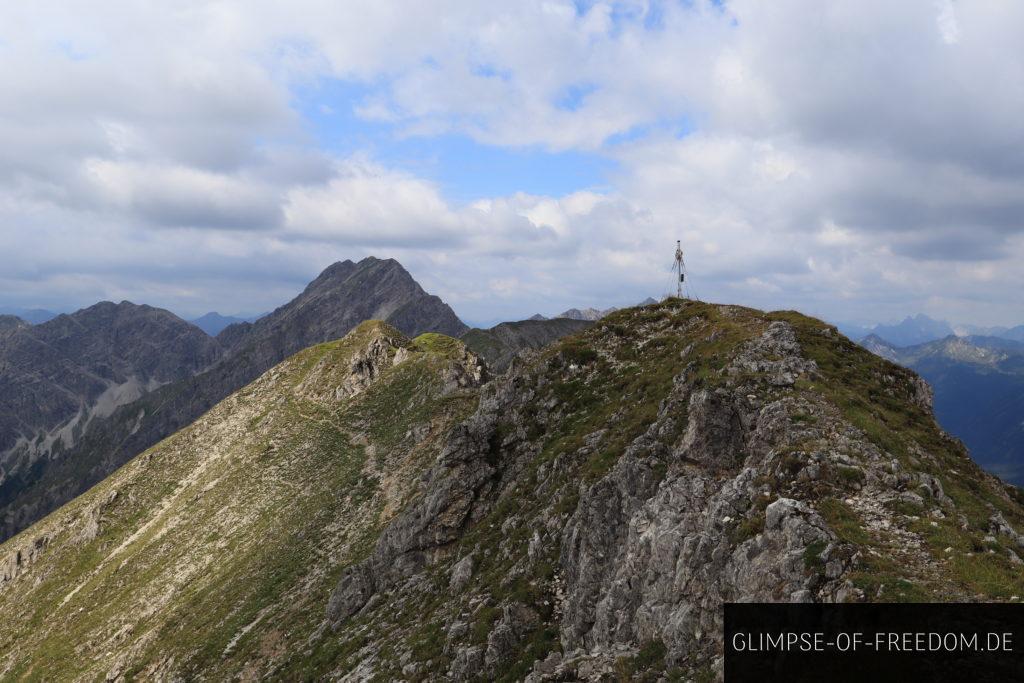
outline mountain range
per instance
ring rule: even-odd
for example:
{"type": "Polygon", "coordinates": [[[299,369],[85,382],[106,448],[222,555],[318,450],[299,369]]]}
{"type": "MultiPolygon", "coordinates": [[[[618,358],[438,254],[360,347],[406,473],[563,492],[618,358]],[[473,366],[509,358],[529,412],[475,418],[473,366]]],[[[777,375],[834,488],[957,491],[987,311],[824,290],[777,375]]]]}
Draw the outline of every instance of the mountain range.
{"type": "MultiPolygon", "coordinates": [[[[659,304],[620,310],[560,338],[490,379],[484,362],[460,340],[437,332],[405,333],[382,321],[361,322],[341,338],[300,350],[229,394],[196,420],[151,446],[92,488],[0,546],[0,678],[47,680],[710,680],[722,677],[722,606],[724,602],[1012,601],[1024,591],[1024,500],[1020,491],[983,472],[931,416],[929,387],[917,375],[848,341],[831,326],[803,315],[670,299],[659,304]]],[[[282,350],[302,337],[280,328],[290,319],[310,335],[328,331],[316,314],[324,292],[365,292],[370,269],[404,281],[395,264],[376,262],[340,266],[314,282],[291,312],[279,309],[269,322],[235,330],[223,358],[203,374],[212,382],[236,373],[214,371],[246,353],[254,365],[269,360],[258,340],[282,350]]],[[[440,305],[414,323],[455,326],[440,305]]],[[[382,292],[375,310],[399,312],[382,292]]],[[[485,338],[514,339],[508,328],[485,338]]]]}
{"type": "Polygon", "coordinates": [[[73,314],[63,315],[37,325],[20,324],[7,319],[0,336],[0,505],[7,527],[7,505],[31,490],[49,468],[64,457],[96,422],[106,419],[120,407],[161,386],[179,382],[212,365],[223,355],[218,344],[199,330],[164,310],[134,304],[103,302],[73,314]]]}
{"type": "Polygon", "coordinates": [[[488,330],[470,330],[441,299],[426,292],[397,261],[370,257],[358,262],[342,261],[329,266],[293,300],[256,320],[231,323],[213,338],[168,311],[124,302],[117,305],[103,303],[34,327],[15,317],[0,317],[0,450],[0,540],[7,538],[92,486],[137,454],[197,419],[215,404],[288,357],[312,345],[342,337],[364,320],[379,319],[412,336],[431,331],[462,338],[499,372],[506,369],[514,356],[539,348],[590,323],[562,319],[543,322],[504,323],[488,330]]]}
{"type": "Polygon", "coordinates": [[[864,347],[880,356],[914,370],[927,380],[934,389],[936,418],[943,427],[966,444],[975,460],[988,470],[1017,485],[1024,485],[1024,343],[995,337],[977,336],[958,337],[951,335],[939,340],[908,347],[898,347],[873,334],[860,342],[864,347]]]}
{"type": "Polygon", "coordinates": [[[252,323],[264,315],[250,316],[244,317],[223,315],[217,312],[208,312],[202,316],[189,321],[194,325],[213,337],[217,336],[220,332],[232,324],[241,323],[252,323]]]}
{"type": "MultiPolygon", "coordinates": [[[[618,310],[615,306],[604,309],[590,308],[581,309],[577,308],[570,308],[556,315],[551,319],[568,319],[594,322],[618,310]]],[[[637,305],[644,306],[651,305],[658,302],[654,298],[649,297],[637,305]]],[[[541,314],[535,314],[528,319],[531,320],[549,320],[541,314]]]]}
{"type": "Polygon", "coordinates": [[[865,326],[849,323],[839,323],[837,328],[852,339],[857,340],[872,336],[897,347],[913,346],[938,340],[953,335],[964,337],[969,336],[986,336],[1024,342],[1024,324],[1013,327],[1001,326],[990,327],[962,324],[955,325],[943,320],[936,320],[924,314],[918,314],[914,316],[908,316],[898,323],[888,324],[879,323],[872,326],[865,326]]]}
{"type": "Polygon", "coordinates": [[[6,538],[93,485],[136,454],[195,420],[219,401],[287,357],[311,345],[343,336],[365,319],[382,319],[408,334],[434,331],[457,335],[468,329],[438,297],[427,294],[397,261],[368,258],[356,263],[345,261],[330,266],[295,299],[253,323],[231,324],[214,339],[169,312],[131,304],[102,304],[0,337],[0,385],[4,410],[0,427],[2,482],[0,486],[0,539],[6,538]]]}
{"type": "MultiPolygon", "coordinates": [[[[1015,482],[1024,474],[1024,343],[990,336],[954,336],[903,347],[873,333],[854,345],[826,323],[791,312],[770,313],[671,298],[621,310],[571,309],[560,315],[469,329],[442,300],[424,291],[397,261],[372,258],[329,266],[293,300],[256,320],[203,316],[211,334],[161,308],[106,302],[38,324],[0,315],[0,576],[0,678],[55,680],[331,679],[364,680],[701,680],[721,676],[721,603],[735,601],[1009,600],[1024,589],[1024,494],[980,469],[953,435],[962,438],[985,468],[1015,482]]],[[[907,340],[943,330],[920,316],[879,331],[907,340]]]]}
{"type": "Polygon", "coordinates": [[[489,369],[500,373],[508,369],[514,359],[525,351],[538,350],[558,339],[585,329],[591,325],[592,321],[566,318],[542,319],[531,318],[523,321],[502,323],[488,329],[473,328],[461,335],[460,339],[471,350],[485,360],[489,369]]]}

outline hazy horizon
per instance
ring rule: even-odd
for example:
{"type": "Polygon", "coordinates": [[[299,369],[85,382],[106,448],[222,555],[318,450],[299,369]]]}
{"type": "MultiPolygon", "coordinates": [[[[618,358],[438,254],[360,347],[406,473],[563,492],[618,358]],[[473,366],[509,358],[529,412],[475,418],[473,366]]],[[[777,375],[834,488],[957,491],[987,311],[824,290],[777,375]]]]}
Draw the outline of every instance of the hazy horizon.
{"type": "MultiPolygon", "coordinates": [[[[493,317],[474,318],[461,314],[457,306],[451,306],[456,314],[466,323],[473,327],[489,327],[502,322],[524,320],[536,314],[552,317],[573,308],[595,308],[602,310],[609,308],[623,308],[636,305],[647,297],[618,304],[598,302],[587,306],[571,303],[560,306],[548,303],[547,310],[536,310],[511,317],[493,317]]],[[[839,326],[852,326],[868,328],[881,325],[895,325],[921,315],[936,322],[945,322],[954,327],[972,325],[963,321],[935,318],[919,311],[909,311],[903,315],[885,319],[843,320],[812,311],[802,311],[807,314],[839,326]]],[[[213,310],[178,310],[162,306],[184,320],[192,321],[208,314],[217,314],[225,317],[243,319],[260,317],[285,304],[300,293],[308,282],[303,282],[292,294],[261,311],[213,310]]],[[[58,315],[73,313],[100,302],[92,301],[79,306],[61,306],[53,307],[8,305],[0,304],[0,314],[8,313],[16,315],[19,309],[26,311],[44,311],[58,315]]],[[[1010,320],[986,326],[1011,328],[1024,323],[1010,320]]],[[[128,299],[113,302],[126,301],[136,304],[157,305],[148,301],[128,299]]],[[[647,295],[656,299],[674,294],[670,292],[647,295]]],[[[720,301],[711,303],[736,303],[720,301]]],[[[764,310],[784,310],[768,308],[764,310]]]]}

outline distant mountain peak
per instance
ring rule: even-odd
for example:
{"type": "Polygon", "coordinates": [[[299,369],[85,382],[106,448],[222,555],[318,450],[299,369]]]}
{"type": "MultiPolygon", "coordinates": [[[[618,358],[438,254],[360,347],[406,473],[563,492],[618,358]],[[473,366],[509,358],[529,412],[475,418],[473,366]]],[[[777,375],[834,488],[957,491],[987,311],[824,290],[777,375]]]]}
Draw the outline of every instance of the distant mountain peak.
{"type": "Polygon", "coordinates": [[[252,323],[261,316],[249,317],[243,317],[223,315],[215,311],[211,311],[199,317],[189,321],[212,337],[216,336],[230,325],[241,323],[252,323]]]}
{"type": "Polygon", "coordinates": [[[39,324],[50,320],[57,317],[58,313],[43,309],[27,309],[15,307],[4,307],[0,309],[0,314],[14,315],[31,325],[39,324]]]}
{"type": "Polygon", "coordinates": [[[571,308],[553,317],[556,318],[566,318],[576,320],[596,321],[618,309],[614,307],[602,310],[590,307],[583,309],[571,308]]]}
{"type": "Polygon", "coordinates": [[[8,534],[26,521],[31,521],[32,508],[10,508],[15,498],[32,492],[32,486],[47,467],[58,466],[63,453],[86,439],[97,421],[156,387],[186,379],[214,364],[221,354],[218,343],[167,310],[125,302],[118,304],[107,301],[39,324],[8,327],[0,339],[0,437],[0,501],[0,538],[8,534]]]}
{"type": "Polygon", "coordinates": [[[955,334],[953,327],[946,321],[936,320],[923,313],[919,313],[913,316],[908,316],[898,323],[889,325],[885,324],[879,324],[870,329],[871,333],[898,347],[912,346],[940,339],[955,334]]]}
{"type": "Polygon", "coordinates": [[[862,344],[867,343],[871,343],[876,344],[890,348],[896,348],[893,344],[882,338],[876,334],[872,333],[863,338],[861,341],[862,344]]]}
{"type": "MultiPolygon", "coordinates": [[[[585,320],[593,322],[619,310],[619,308],[614,306],[603,309],[591,307],[585,308],[570,308],[556,315],[552,318],[566,318],[576,320],[585,320]]],[[[635,305],[640,306],[646,306],[659,303],[658,301],[651,297],[649,297],[635,305]]]]}

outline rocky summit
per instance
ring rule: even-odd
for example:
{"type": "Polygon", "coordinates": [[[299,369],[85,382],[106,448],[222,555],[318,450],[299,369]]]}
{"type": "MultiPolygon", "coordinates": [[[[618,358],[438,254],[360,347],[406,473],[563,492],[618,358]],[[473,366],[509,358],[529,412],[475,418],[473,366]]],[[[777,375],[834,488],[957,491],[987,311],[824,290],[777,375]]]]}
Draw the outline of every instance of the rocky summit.
{"type": "Polygon", "coordinates": [[[436,333],[410,339],[384,323],[364,323],[341,340],[301,351],[223,401],[192,425],[137,457],[93,489],[0,546],[0,678],[44,680],[629,680],[712,680],[721,676],[723,601],[1014,601],[1023,595],[1024,511],[1020,491],[982,472],[932,418],[929,387],[912,372],[871,354],[824,323],[801,315],[669,299],[661,303],[619,311],[527,357],[494,379],[463,343],[436,333]]]}

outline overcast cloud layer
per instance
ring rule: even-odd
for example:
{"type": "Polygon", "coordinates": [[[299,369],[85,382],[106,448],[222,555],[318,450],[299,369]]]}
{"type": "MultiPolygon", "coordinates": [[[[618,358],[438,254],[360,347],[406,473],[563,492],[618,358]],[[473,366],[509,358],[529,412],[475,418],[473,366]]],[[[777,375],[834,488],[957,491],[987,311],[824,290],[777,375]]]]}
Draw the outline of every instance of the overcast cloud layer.
{"type": "Polygon", "coordinates": [[[72,308],[103,299],[132,299],[184,313],[264,311],[281,304],[331,261],[373,255],[397,258],[469,321],[516,318],[576,306],[623,305],[671,291],[671,251],[683,238],[695,293],[705,299],[805,311],[835,319],[873,321],[920,311],[962,322],[987,324],[1024,322],[1024,29],[1024,4],[1015,0],[674,3],[390,1],[36,2],[0,8],[0,305],[72,308]],[[323,121],[335,137],[358,139],[352,121],[385,137],[395,150],[467,138],[473,148],[528,153],[539,161],[569,152],[610,170],[598,185],[552,194],[516,192],[465,201],[410,163],[383,162],[373,144],[338,146],[325,139],[323,121]],[[357,95],[309,109],[309,93],[324,92],[327,83],[357,95]]]}

